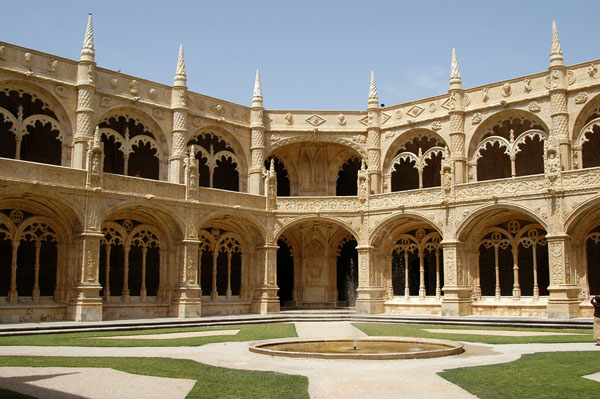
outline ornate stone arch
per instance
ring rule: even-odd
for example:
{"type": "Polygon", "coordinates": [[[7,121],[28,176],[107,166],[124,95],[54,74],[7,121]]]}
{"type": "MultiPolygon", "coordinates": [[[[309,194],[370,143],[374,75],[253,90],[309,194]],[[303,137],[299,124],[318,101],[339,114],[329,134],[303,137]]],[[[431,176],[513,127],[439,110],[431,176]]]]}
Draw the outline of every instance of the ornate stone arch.
{"type": "Polygon", "coordinates": [[[278,240],[281,235],[285,233],[285,231],[297,225],[305,223],[311,221],[330,222],[333,224],[346,230],[360,243],[359,239],[359,235],[355,228],[335,218],[323,217],[307,216],[299,217],[285,222],[281,225],[277,226],[274,232],[275,242],[278,240]]]}
{"type": "Polygon", "coordinates": [[[433,146],[446,147],[450,148],[445,138],[440,135],[436,132],[432,130],[424,128],[414,128],[402,133],[389,145],[382,162],[383,171],[389,169],[393,159],[397,156],[399,150],[401,150],[407,143],[412,141],[416,138],[425,137],[429,137],[441,144],[433,146]]]}
{"type": "MultiPolygon", "coordinates": [[[[186,145],[186,150],[189,151],[191,147],[190,141],[202,135],[212,135],[217,137],[224,142],[234,151],[232,155],[228,150],[227,154],[221,154],[221,156],[228,156],[236,163],[239,176],[239,189],[241,193],[247,191],[248,165],[248,155],[239,141],[231,132],[222,127],[214,125],[207,125],[196,130],[190,135],[186,145]]],[[[204,149],[205,151],[209,151],[209,149],[204,149]]],[[[196,146],[197,151],[199,146],[196,146]]]]}
{"type": "MultiPolygon", "coordinates": [[[[582,130],[584,130],[584,126],[588,124],[592,119],[600,118],[600,93],[588,100],[571,123],[572,123],[571,137],[570,138],[572,145],[577,146],[577,140],[582,133],[582,130]]],[[[586,97],[587,99],[587,94],[583,93],[586,97]]]]}
{"type": "Polygon", "coordinates": [[[66,166],[70,166],[71,152],[71,148],[73,140],[73,125],[64,105],[61,101],[46,89],[29,81],[11,80],[0,81],[0,92],[8,93],[12,92],[17,93],[20,98],[25,94],[31,97],[32,103],[40,102],[41,108],[47,114],[38,114],[24,115],[22,106],[18,110],[13,112],[4,108],[0,108],[0,114],[5,121],[11,124],[10,131],[15,135],[16,147],[16,158],[20,159],[21,142],[24,136],[30,135],[30,128],[36,129],[36,126],[49,126],[50,130],[57,133],[56,138],[60,144],[60,156],[59,165],[66,166]]]}
{"type": "Polygon", "coordinates": [[[402,213],[396,213],[380,221],[373,228],[369,237],[368,244],[375,247],[384,247],[393,243],[393,233],[399,228],[404,231],[408,231],[415,230],[420,227],[426,226],[432,230],[443,236],[443,230],[436,221],[427,216],[418,213],[410,212],[404,212],[402,213]],[[401,225],[395,225],[401,221],[401,225]]]}
{"type": "Polygon", "coordinates": [[[281,139],[270,144],[267,149],[269,153],[271,153],[287,145],[305,142],[316,143],[329,143],[338,144],[350,148],[360,155],[364,159],[368,159],[367,151],[360,145],[350,140],[339,137],[331,137],[327,135],[317,134],[318,135],[307,134],[281,139]]]}

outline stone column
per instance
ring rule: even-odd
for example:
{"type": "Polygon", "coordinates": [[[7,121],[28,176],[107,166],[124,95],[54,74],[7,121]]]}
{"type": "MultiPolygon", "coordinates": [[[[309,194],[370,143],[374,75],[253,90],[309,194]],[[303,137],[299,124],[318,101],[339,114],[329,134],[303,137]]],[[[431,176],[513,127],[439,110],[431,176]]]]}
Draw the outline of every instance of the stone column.
{"type": "Polygon", "coordinates": [[[552,48],[550,56],[549,77],[549,91],[551,103],[551,117],[552,123],[550,129],[550,139],[559,143],[559,150],[562,170],[567,170],[572,168],[571,157],[571,146],[568,127],[569,121],[569,115],[567,107],[567,102],[568,72],[564,62],[556,24],[557,23],[553,22],[552,41],[552,48]]]}
{"type": "Polygon", "coordinates": [[[462,316],[471,314],[471,287],[467,285],[464,280],[465,271],[461,260],[464,259],[464,244],[456,240],[443,240],[442,243],[444,270],[444,282],[442,304],[441,310],[443,316],[462,316]]]}
{"type": "Polygon", "coordinates": [[[368,171],[370,179],[370,193],[378,194],[382,192],[382,177],[380,133],[381,110],[380,110],[374,72],[372,72],[370,86],[367,111],[368,119],[367,143],[368,161],[368,171]]]}
{"type": "Polygon", "coordinates": [[[198,282],[198,257],[200,240],[188,238],[182,241],[183,258],[184,262],[178,262],[177,279],[173,292],[169,309],[170,316],[179,318],[194,317],[201,317],[201,291],[198,282]]]}
{"type": "Polygon", "coordinates": [[[93,34],[92,15],[89,15],[81,53],[81,57],[77,69],[77,82],[78,98],[76,112],[77,117],[75,133],[73,139],[73,146],[72,167],[81,169],[85,169],[86,165],[86,156],[88,143],[93,137],[94,128],[93,124],[94,110],[94,100],[96,88],[95,79],[95,52],[93,40],[93,34]]]}
{"type": "Polygon", "coordinates": [[[252,101],[251,118],[251,166],[249,172],[249,193],[258,195],[263,194],[262,173],[264,169],[265,154],[264,131],[265,133],[264,118],[264,110],[262,93],[259,73],[257,69],[252,101]]]}
{"type": "Polygon", "coordinates": [[[549,294],[547,309],[547,317],[552,318],[571,318],[579,316],[578,287],[574,279],[569,260],[570,237],[565,234],[559,234],[557,235],[547,235],[548,254],[550,274],[550,284],[548,288],[549,294]]]}
{"type": "Polygon", "coordinates": [[[75,321],[102,321],[102,298],[98,295],[102,287],[98,282],[100,240],[103,236],[101,232],[88,232],[86,231],[76,238],[77,245],[73,247],[80,249],[77,279],[71,290],[72,294],[67,309],[67,319],[75,321]]]}
{"type": "Polygon", "coordinates": [[[359,284],[357,291],[358,294],[356,302],[356,310],[363,313],[384,313],[384,297],[385,291],[383,286],[376,286],[377,277],[376,275],[377,269],[373,252],[374,248],[367,245],[357,245],[359,268],[358,266],[359,284]]]}
{"type": "Polygon", "coordinates": [[[259,277],[255,290],[253,301],[251,305],[251,312],[259,314],[263,314],[279,312],[280,308],[279,299],[277,295],[278,288],[276,282],[276,274],[277,250],[279,247],[273,243],[265,244],[259,257],[260,260],[258,265],[259,277]]]}
{"type": "Polygon", "coordinates": [[[184,60],[183,46],[180,45],[177,67],[173,87],[171,93],[171,103],[173,114],[172,143],[172,152],[169,161],[170,165],[169,172],[169,181],[176,183],[183,183],[184,177],[184,167],[185,149],[188,138],[188,130],[187,125],[189,108],[187,107],[186,94],[187,96],[186,76],[184,60]]]}
{"type": "Polygon", "coordinates": [[[464,99],[465,95],[462,85],[455,48],[453,50],[452,57],[448,105],[449,107],[450,129],[450,138],[451,156],[454,166],[454,180],[456,184],[467,183],[467,160],[465,152],[465,133],[464,129],[465,117],[464,99]]]}

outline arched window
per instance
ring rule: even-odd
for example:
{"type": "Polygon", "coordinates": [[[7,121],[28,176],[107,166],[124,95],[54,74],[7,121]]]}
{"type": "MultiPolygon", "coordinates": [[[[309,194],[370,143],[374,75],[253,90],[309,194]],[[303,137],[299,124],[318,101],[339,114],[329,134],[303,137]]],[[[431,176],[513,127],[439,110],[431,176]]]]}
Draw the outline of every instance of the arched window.
{"type": "Polygon", "coordinates": [[[523,220],[513,219],[485,230],[479,244],[479,260],[478,274],[475,278],[474,294],[476,298],[483,296],[494,296],[498,299],[502,296],[510,296],[518,298],[522,295],[536,298],[548,295],[547,288],[549,284],[548,261],[548,256],[546,248],[545,231],[541,225],[523,220]]]}
{"type": "Polygon", "coordinates": [[[342,239],[338,245],[336,254],[337,262],[337,278],[338,300],[346,306],[353,307],[356,305],[356,300],[358,284],[358,253],[356,249],[358,245],[357,241],[351,234],[342,239]]]}
{"type": "Polygon", "coordinates": [[[403,145],[392,160],[388,169],[384,177],[388,187],[391,187],[391,191],[400,191],[440,186],[441,182],[440,170],[444,150],[443,143],[435,138],[427,135],[422,135],[415,137],[403,145]]]}
{"type": "Polygon", "coordinates": [[[196,157],[199,161],[199,186],[206,187],[216,188],[233,191],[239,191],[239,162],[237,157],[230,145],[223,139],[219,136],[213,133],[201,133],[193,137],[188,143],[188,152],[193,144],[196,151],[196,157]]]}
{"type": "Polygon", "coordinates": [[[353,196],[357,195],[357,186],[358,172],[360,169],[362,160],[357,157],[351,157],[341,166],[336,183],[336,196],[353,196]]]}
{"type": "Polygon", "coordinates": [[[476,181],[489,180],[544,173],[544,143],[549,136],[539,124],[522,116],[503,119],[488,129],[476,147],[470,162],[470,181],[476,181]]]}
{"type": "Polygon", "coordinates": [[[209,230],[201,230],[199,234],[199,238],[201,242],[199,249],[199,262],[198,269],[200,272],[200,283],[203,295],[209,293],[211,300],[217,300],[219,296],[226,297],[228,300],[235,296],[239,297],[242,287],[242,249],[239,239],[233,234],[218,228],[213,228],[209,230]]]}
{"type": "Polygon", "coordinates": [[[42,163],[58,165],[62,165],[63,145],[67,147],[64,131],[55,114],[46,103],[37,97],[22,90],[14,90],[6,89],[0,91],[0,156],[10,158],[42,163]]]}
{"type": "Polygon", "coordinates": [[[441,247],[441,235],[432,229],[419,228],[419,229],[400,235],[392,249],[391,269],[393,294],[397,296],[403,296],[407,299],[411,296],[418,296],[422,298],[429,296],[440,298],[443,279],[443,263],[441,247]]]}
{"type": "Polygon", "coordinates": [[[98,125],[104,146],[104,172],[159,180],[160,155],[159,146],[153,134],[140,121],[128,116],[112,116],[105,119],[98,125]]]}

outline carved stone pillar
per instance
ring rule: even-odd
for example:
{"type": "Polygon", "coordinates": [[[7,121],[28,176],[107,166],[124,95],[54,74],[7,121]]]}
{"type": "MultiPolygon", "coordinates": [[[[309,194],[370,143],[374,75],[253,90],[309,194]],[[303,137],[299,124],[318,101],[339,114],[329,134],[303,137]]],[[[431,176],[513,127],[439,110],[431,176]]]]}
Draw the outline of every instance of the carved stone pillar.
{"type": "Polygon", "coordinates": [[[358,295],[356,301],[356,307],[357,311],[371,314],[384,312],[384,298],[385,290],[383,286],[377,286],[376,283],[381,280],[376,274],[378,269],[376,266],[373,251],[373,247],[369,246],[357,245],[359,268],[358,266],[359,285],[357,291],[358,295]]]}
{"type": "Polygon", "coordinates": [[[448,107],[449,105],[451,158],[454,164],[454,182],[458,184],[467,182],[467,159],[465,153],[465,132],[464,128],[465,116],[465,107],[464,109],[465,96],[460,75],[456,52],[453,48],[450,79],[448,107]]]}
{"type": "Polygon", "coordinates": [[[176,183],[183,183],[185,148],[187,142],[188,136],[187,120],[189,111],[186,98],[187,92],[187,86],[183,47],[184,46],[180,45],[176,71],[174,79],[174,84],[171,93],[171,104],[173,113],[172,144],[172,150],[169,160],[170,164],[169,171],[169,181],[176,183]]]}
{"type": "Polygon", "coordinates": [[[444,279],[442,305],[441,311],[443,316],[462,316],[471,314],[471,287],[466,284],[465,279],[466,271],[463,262],[465,254],[463,242],[454,240],[442,240],[444,279]]]}
{"type": "Polygon", "coordinates": [[[257,69],[252,101],[251,118],[251,166],[249,172],[249,193],[260,195],[263,188],[262,181],[262,173],[264,169],[265,152],[264,131],[265,133],[264,118],[264,112],[263,99],[259,73],[257,69]]]}
{"type": "Polygon", "coordinates": [[[87,25],[81,52],[81,55],[77,70],[77,81],[78,99],[76,111],[77,117],[75,133],[73,137],[73,146],[72,167],[81,169],[85,169],[86,155],[88,141],[92,138],[94,129],[93,123],[94,111],[94,100],[96,88],[95,81],[95,51],[93,39],[93,27],[91,13],[88,17],[87,25]]]}
{"type": "Polygon", "coordinates": [[[201,317],[201,291],[198,282],[198,257],[200,240],[194,239],[188,239],[183,240],[182,250],[183,252],[183,262],[178,262],[177,279],[173,292],[169,309],[169,313],[171,317],[185,318],[188,317],[201,317]]]}
{"type": "Polygon", "coordinates": [[[561,235],[547,235],[548,255],[550,274],[549,296],[547,308],[547,317],[552,318],[571,318],[579,316],[578,286],[574,280],[574,277],[569,260],[570,238],[567,234],[561,235]]]}
{"type": "MultiPolygon", "coordinates": [[[[368,161],[368,170],[370,181],[370,193],[375,193],[373,194],[381,193],[382,183],[381,155],[380,142],[380,131],[379,127],[371,126],[368,131],[367,141],[368,161]]],[[[378,122],[372,122],[378,124],[380,112],[379,110],[375,111],[368,111],[369,116],[369,120],[374,119],[378,122]]]]}
{"type": "Polygon", "coordinates": [[[100,240],[103,236],[101,232],[83,232],[76,240],[77,244],[75,248],[80,248],[79,257],[81,263],[78,265],[77,280],[71,290],[72,292],[67,309],[67,319],[75,321],[102,321],[102,300],[99,293],[102,288],[98,281],[100,240]]]}
{"type": "Polygon", "coordinates": [[[255,288],[253,301],[251,305],[251,309],[253,313],[264,314],[275,312],[279,312],[280,308],[279,299],[277,295],[278,288],[276,283],[277,251],[279,247],[275,244],[265,244],[259,257],[260,260],[258,265],[259,279],[255,288]]]}
{"type": "Polygon", "coordinates": [[[550,139],[558,140],[562,170],[567,170],[572,168],[571,155],[571,146],[568,127],[569,121],[569,115],[567,107],[568,102],[567,98],[568,78],[568,72],[564,62],[557,29],[555,23],[553,23],[552,40],[552,48],[550,56],[549,77],[548,81],[551,104],[551,117],[552,123],[550,129],[550,139]]]}

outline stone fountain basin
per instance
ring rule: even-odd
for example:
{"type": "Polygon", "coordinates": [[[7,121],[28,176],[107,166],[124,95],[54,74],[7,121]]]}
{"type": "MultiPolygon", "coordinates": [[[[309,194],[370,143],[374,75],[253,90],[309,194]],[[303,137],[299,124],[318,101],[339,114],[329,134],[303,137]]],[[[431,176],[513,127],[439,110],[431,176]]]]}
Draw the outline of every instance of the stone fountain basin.
{"type": "Polygon", "coordinates": [[[346,337],[342,338],[331,338],[305,339],[293,338],[269,340],[251,343],[249,349],[252,352],[267,355],[297,358],[338,359],[379,360],[430,358],[457,355],[464,351],[462,343],[452,341],[405,337],[363,337],[359,338],[346,337]],[[356,342],[356,349],[353,348],[356,342]]]}

